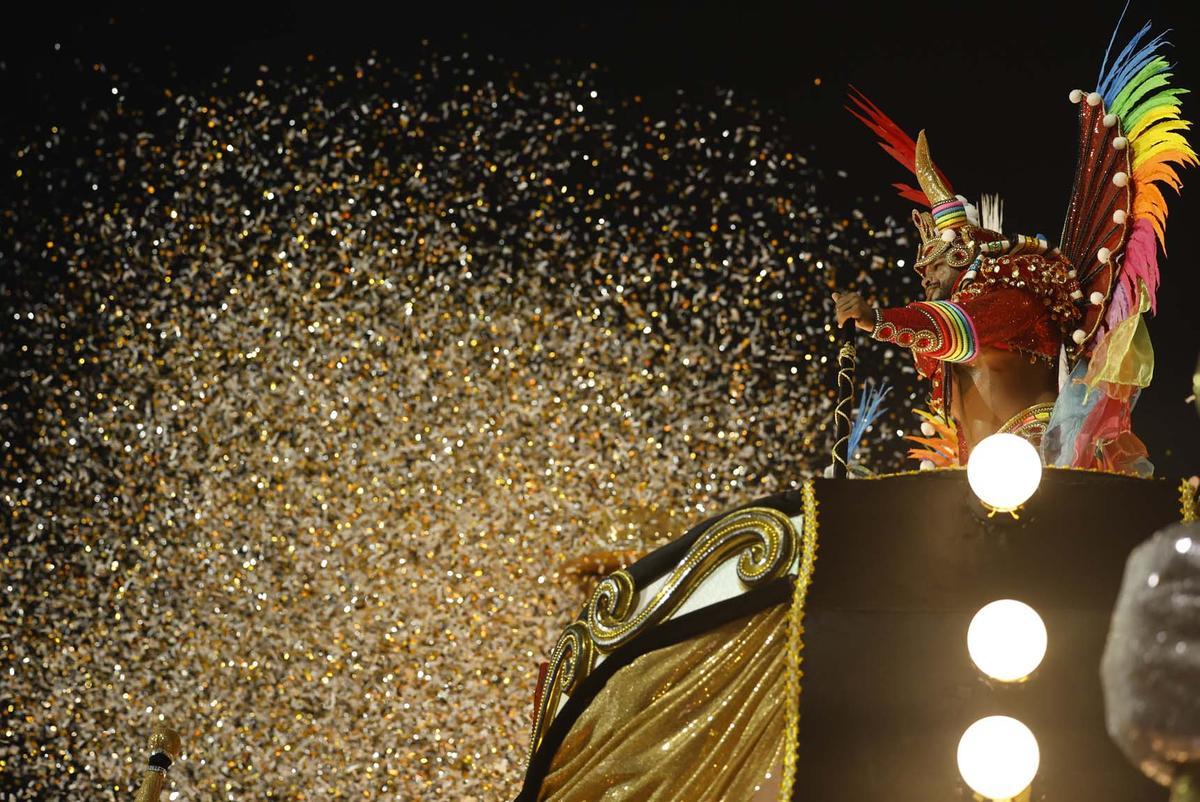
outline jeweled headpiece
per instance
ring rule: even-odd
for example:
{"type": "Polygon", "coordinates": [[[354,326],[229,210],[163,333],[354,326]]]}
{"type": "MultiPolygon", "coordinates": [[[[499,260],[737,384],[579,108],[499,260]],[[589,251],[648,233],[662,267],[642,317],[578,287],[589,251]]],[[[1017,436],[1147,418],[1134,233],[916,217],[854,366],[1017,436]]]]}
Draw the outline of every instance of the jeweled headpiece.
{"type": "Polygon", "coordinates": [[[914,168],[919,184],[929,203],[934,223],[939,232],[956,229],[969,224],[964,202],[950,191],[930,157],[928,142],[924,129],[918,135],[914,155],[914,168]]]}
{"type": "Polygon", "coordinates": [[[913,211],[913,219],[922,240],[914,266],[918,273],[923,273],[925,267],[944,256],[950,266],[958,270],[966,269],[978,255],[978,233],[983,230],[969,221],[965,202],[952,192],[931,158],[927,139],[923,129],[915,142],[913,169],[924,196],[931,208],[930,212],[913,211]]]}
{"type": "Polygon", "coordinates": [[[949,182],[930,156],[928,142],[923,130],[915,141],[867,98],[852,88],[854,106],[848,109],[879,137],[881,147],[916,176],[920,189],[904,184],[894,184],[902,196],[928,207],[929,211],[914,210],[913,220],[921,239],[913,268],[921,275],[930,264],[943,257],[954,269],[965,270],[977,259],[980,243],[1001,239],[1000,232],[983,229],[970,218],[965,200],[954,194],[949,182]]]}

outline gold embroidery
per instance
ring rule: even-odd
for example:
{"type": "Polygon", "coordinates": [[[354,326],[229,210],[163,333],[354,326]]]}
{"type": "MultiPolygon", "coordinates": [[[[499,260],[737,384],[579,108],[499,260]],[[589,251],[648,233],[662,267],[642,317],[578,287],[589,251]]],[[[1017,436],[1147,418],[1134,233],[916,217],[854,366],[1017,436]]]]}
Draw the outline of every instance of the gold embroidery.
{"type": "Polygon", "coordinates": [[[1181,520],[1186,523],[1198,521],[1197,498],[1197,491],[1187,479],[1182,479],[1179,486],[1181,510],[1181,520]]]}
{"type": "Polygon", "coordinates": [[[1021,437],[1036,446],[1040,445],[1043,436],[1047,428],[1054,405],[1052,401],[1032,405],[1020,411],[1011,417],[998,429],[997,433],[1010,433],[1021,437]]]}
{"type": "Polygon", "coordinates": [[[803,636],[803,622],[807,593],[811,582],[816,556],[818,531],[817,502],[812,480],[807,480],[802,488],[803,510],[803,538],[799,573],[796,579],[789,614],[785,692],[786,718],[784,740],[783,773],[778,800],[782,802],[791,802],[795,778],[799,720],[799,697],[801,692],[803,636]]]}

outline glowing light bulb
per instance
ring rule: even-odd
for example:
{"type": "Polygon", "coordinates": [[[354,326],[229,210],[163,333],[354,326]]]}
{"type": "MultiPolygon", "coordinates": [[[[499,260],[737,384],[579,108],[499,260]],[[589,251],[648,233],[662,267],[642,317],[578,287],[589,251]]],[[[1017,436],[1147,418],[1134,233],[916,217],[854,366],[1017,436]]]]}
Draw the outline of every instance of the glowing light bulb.
{"type": "Polygon", "coordinates": [[[1001,512],[1011,512],[1030,498],[1039,485],[1042,470],[1041,459],[1036,449],[1026,440],[1013,434],[997,433],[984,438],[970,453],[967,470],[969,484],[979,499],[987,506],[1001,512]]]}
{"type": "Polygon", "coordinates": [[[978,794],[992,800],[1010,800],[1029,787],[1037,773],[1040,757],[1037,741],[1030,729],[1019,721],[1008,716],[991,716],[976,721],[964,733],[959,742],[957,760],[960,773],[967,785],[978,794]]]}
{"type": "Polygon", "coordinates": [[[1044,658],[1047,646],[1047,632],[1043,620],[1032,607],[1017,600],[1004,599],[988,603],[976,613],[969,626],[967,636],[968,651],[974,663],[988,676],[1000,681],[1011,682],[1022,680],[1034,671],[1044,658]]]}

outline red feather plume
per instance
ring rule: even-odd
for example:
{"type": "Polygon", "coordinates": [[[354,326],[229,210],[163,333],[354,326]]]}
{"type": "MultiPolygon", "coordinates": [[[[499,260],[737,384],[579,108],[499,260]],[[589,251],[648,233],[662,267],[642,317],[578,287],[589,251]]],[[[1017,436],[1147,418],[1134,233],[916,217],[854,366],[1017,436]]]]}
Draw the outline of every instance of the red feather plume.
{"type": "MultiPolygon", "coordinates": [[[[915,140],[911,137],[855,87],[850,86],[850,105],[846,106],[847,110],[865,125],[878,137],[880,147],[915,176],[915,140]]],[[[902,197],[927,207],[931,205],[923,191],[908,184],[897,183],[893,184],[902,197]]],[[[935,169],[939,177],[948,189],[952,186],[945,175],[935,165],[935,169]]]]}

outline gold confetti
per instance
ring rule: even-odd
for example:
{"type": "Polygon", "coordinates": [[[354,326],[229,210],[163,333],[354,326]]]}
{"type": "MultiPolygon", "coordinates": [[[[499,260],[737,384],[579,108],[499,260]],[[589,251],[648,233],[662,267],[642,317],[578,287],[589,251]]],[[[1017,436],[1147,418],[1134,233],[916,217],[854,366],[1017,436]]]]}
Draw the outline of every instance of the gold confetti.
{"type": "MultiPolygon", "coordinates": [[[[596,70],[514,71],[487,57],[427,55],[416,73],[369,59],[345,69],[310,58],[290,69],[229,76],[196,95],[174,85],[158,94],[162,108],[133,106],[131,86],[99,66],[79,69],[96,90],[80,126],[27,135],[3,209],[0,376],[3,725],[0,784],[17,798],[129,799],[151,723],[164,720],[182,733],[184,755],[171,771],[175,799],[506,799],[517,793],[538,665],[584,597],[587,579],[567,574],[567,564],[602,549],[644,552],[728,506],[796,486],[826,464],[825,425],[832,410],[828,290],[838,276],[881,298],[912,280],[889,266],[910,249],[901,224],[835,209],[815,192],[818,177],[773,116],[726,93],[684,98],[666,115],[612,90],[596,70]]],[[[918,396],[907,353],[863,345],[859,370],[918,396]]],[[[888,422],[867,437],[873,468],[895,467],[903,446],[888,422]]]]}

